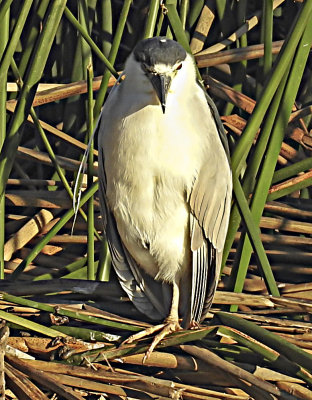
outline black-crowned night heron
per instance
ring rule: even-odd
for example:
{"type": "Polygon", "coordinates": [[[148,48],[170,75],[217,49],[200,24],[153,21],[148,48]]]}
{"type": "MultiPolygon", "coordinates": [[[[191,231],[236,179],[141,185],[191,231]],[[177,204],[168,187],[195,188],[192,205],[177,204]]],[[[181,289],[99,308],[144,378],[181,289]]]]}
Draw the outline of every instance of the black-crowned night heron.
{"type": "Polygon", "coordinates": [[[113,264],[122,286],[138,310],[155,320],[165,319],[164,323],[131,337],[129,341],[160,330],[153,342],[149,353],[166,334],[202,321],[211,304],[218,282],[222,253],[229,220],[232,184],[227,141],[216,107],[197,81],[193,58],[176,42],[163,37],[156,37],[139,42],[127,60],[125,67],[125,79],[113,91],[104,105],[99,126],[99,172],[102,215],[113,264]]]}

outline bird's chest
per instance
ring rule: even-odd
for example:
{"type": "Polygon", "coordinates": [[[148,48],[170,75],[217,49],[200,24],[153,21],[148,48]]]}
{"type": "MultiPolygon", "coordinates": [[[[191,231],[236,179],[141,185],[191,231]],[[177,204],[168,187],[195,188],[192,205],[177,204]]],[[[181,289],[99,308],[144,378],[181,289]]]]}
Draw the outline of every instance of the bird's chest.
{"type": "Polygon", "coordinates": [[[125,117],[114,130],[113,134],[108,138],[109,144],[106,148],[110,149],[105,156],[107,164],[106,172],[112,171],[112,179],[125,184],[130,184],[144,188],[148,181],[166,177],[171,180],[183,181],[187,185],[194,175],[194,171],[197,167],[201,151],[200,143],[196,142],[196,138],[191,135],[192,129],[179,112],[164,115],[159,106],[147,106],[137,112],[125,117]]]}
{"type": "Polygon", "coordinates": [[[164,115],[159,106],[148,106],[124,118],[114,130],[114,135],[107,138],[107,142],[109,150],[105,156],[107,179],[107,193],[110,205],[126,222],[129,218],[139,220],[146,226],[153,223],[157,217],[163,218],[175,208],[180,203],[185,202],[185,194],[191,187],[201,159],[199,143],[190,136],[191,127],[187,126],[180,113],[164,115]]]}

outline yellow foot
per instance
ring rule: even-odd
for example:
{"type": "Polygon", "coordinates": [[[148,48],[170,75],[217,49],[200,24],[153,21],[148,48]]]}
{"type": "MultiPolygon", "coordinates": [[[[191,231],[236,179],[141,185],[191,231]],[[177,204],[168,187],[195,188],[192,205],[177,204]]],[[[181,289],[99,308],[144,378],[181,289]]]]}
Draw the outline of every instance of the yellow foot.
{"type": "Polygon", "coordinates": [[[148,358],[151,354],[155,348],[161,341],[163,339],[169,334],[177,331],[181,329],[179,322],[175,320],[168,320],[163,323],[146,329],[131,336],[123,342],[124,344],[131,343],[142,338],[152,334],[158,331],[160,331],[155,337],[151,345],[148,349],[143,359],[144,364],[148,358]]]}

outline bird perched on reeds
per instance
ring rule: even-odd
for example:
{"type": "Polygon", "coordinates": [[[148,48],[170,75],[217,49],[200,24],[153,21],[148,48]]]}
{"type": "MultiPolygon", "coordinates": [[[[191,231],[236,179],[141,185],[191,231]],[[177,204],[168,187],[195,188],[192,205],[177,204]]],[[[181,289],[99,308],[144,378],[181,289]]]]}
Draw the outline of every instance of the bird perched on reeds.
{"type": "Polygon", "coordinates": [[[228,226],[231,199],[232,183],[227,140],[216,107],[196,79],[196,71],[193,59],[180,44],[165,37],[156,37],[139,42],[126,61],[124,72],[126,77],[112,92],[104,105],[98,130],[100,197],[105,231],[112,258],[112,262],[122,286],[138,310],[155,320],[165,319],[163,323],[131,337],[130,341],[159,330],[150,348],[149,353],[169,333],[202,321],[211,304],[218,282],[222,253],[228,226]]]}

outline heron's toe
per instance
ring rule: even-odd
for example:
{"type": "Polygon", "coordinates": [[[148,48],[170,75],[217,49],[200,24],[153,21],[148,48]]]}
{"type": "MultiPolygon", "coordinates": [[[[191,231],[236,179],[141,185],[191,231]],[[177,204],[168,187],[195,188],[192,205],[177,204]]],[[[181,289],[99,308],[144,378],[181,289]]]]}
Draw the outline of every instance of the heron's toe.
{"type": "Polygon", "coordinates": [[[154,350],[157,345],[168,335],[182,329],[178,320],[166,320],[161,330],[155,337],[151,345],[147,351],[143,359],[143,363],[146,361],[154,350]]]}
{"type": "Polygon", "coordinates": [[[121,344],[130,344],[136,341],[152,334],[159,331],[159,332],[154,338],[143,359],[143,363],[145,362],[154,350],[157,345],[168,335],[174,332],[178,331],[182,329],[178,320],[174,320],[167,318],[164,323],[154,326],[148,328],[137,333],[132,335],[121,344]]]}
{"type": "Polygon", "coordinates": [[[160,330],[164,327],[165,323],[153,326],[152,326],[135,334],[132,335],[124,341],[123,340],[122,344],[128,344],[132,343],[136,341],[152,334],[160,330]]]}

